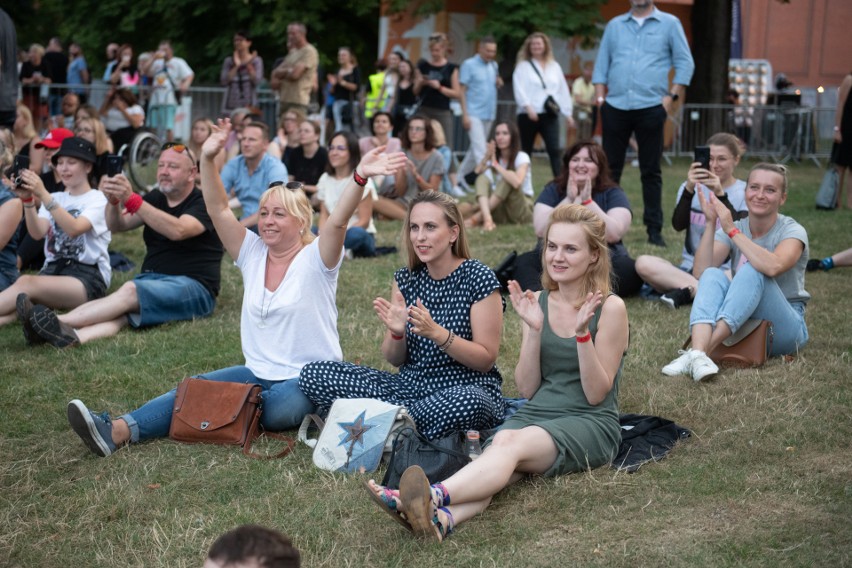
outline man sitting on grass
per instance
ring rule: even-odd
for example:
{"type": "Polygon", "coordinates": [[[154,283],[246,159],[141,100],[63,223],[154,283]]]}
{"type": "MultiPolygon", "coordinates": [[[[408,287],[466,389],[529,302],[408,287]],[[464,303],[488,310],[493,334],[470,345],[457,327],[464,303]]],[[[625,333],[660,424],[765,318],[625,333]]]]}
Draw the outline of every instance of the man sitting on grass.
{"type": "Polygon", "coordinates": [[[143,236],[147,251],[140,274],[106,297],[88,302],[61,316],[45,306],[33,306],[25,294],[18,296],[17,306],[25,337],[30,345],[47,342],[56,347],[63,348],[114,335],[128,325],[138,328],[211,315],[215,305],[215,298],[219,291],[223,248],[207,212],[200,190],[195,188],[196,162],[185,145],[167,143],[163,147],[158,164],[158,188],[142,197],[134,193],[128,179],[121,174],[104,178],[100,188],[110,201],[106,207],[106,224],[113,233],[132,230],[144,225],[143,236]]]}

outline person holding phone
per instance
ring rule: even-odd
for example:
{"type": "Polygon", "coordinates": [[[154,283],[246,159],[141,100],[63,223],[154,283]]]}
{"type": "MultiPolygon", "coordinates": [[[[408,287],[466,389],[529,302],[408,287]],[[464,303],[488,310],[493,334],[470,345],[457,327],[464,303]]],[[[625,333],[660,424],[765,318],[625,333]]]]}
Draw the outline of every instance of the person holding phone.
{"type": "Polygon", "coordinates": [[[21,170],[19,183],[14,190],[23,203],[25,220],[30,235],[35,239],[46,237],[44,247],[46,262],[38,275],[22,275],[15,283],[0,294],[0,326],[16,321],[16,311],[21,315],[29,306],[29,297],[52,308],[69,309],[105,295],[111,279],[111,270],[107,248],[112,236],[106,223],[104,211],[107,201],[105,195],[90,185],[90,176],[96,160],[94,146],[83,138],[71,137],[63,140],[59,150],[51,158],[65,187],[64,191],[50,194],[38,174],[28,169],[21,170]],[[36,198],[42,204],[36,207],[36,198]]]}
{"type": "MultiPolygon", "coordinates": [[[[744,146],[737,136],[727,133],[717,133],[709,138],[706,146],[697,146],[694,160],[689,169],[686,180],[678,190],[675,209],[672,218],[672,224],[676,231],[686,231],[681,264],[677,267],[664,258],[650,255],[641,255],[636,260],[636,270],[641,278],[660,295],[660,299],[667,307],[676,308],[691,303],[697,291],[698,281],[693,274],[694,255],[705,229],[706,220],[700,204],[697,190],[703,191],[706,198],[711,192],[729,209],[734,219],[740,219],[748,215],[745,197],[745,181],[736,178],[735,172],[744,152],[744,146]]],[[[723,263],[723,270],[730,270],[730,262],[723,263]]]]}
{"type": "Polygon", "coordinates": [[[780,213],[780,207],[786,202],[788,184],[786,167],[779,164],[759,163],[753,167],[746,182],[745,198],[748,209],[748,217],[736,221],[729,208],[712,192],[706,198],[703,191],[696,192],[708,227],[720,226],[718,230],[705,230],[695,252],[693,274],[700,279],[690,315],[691,339],[692,347],[662,368],[662,373],[669,376],[687,375],[697,382],[717,374],[720,368],[707,356],[726,339],[738,331],[748,319],[768,320],[773,323],[773,337],[769,355],[795,354],[808,343],[809,336],[804,316],[806,305],[811,296],[804,288],[804,278],[809,255],[807,231],[793,219],[780,213]],[[730,280],[720,265],[730,257],[733,276],[730,280]]]}
{"type": "Polygon", "coordinates": [[[223,249],[206,209],[201,191],[194,186],[197,173],[195,158],[185,145],[168,143],[163,146],[157,165],[157,187],[143,197],[134,193],[128,180],[121,172],[121,157],[112,155],[107,158],[108,170],[99,187],[109,200],[106,210],[106,223],[111,232],[128,232],[142,227],[146,253],[140,274],[106,297],[88,302],[63,315],[57,315],[51,310],[38,306],[25,310],[22,322],[25,336],[31,345],[46,342],[56,347],[63,348],[115,335],[125,327],[144,328],[168,322],[207,317],[213,312],[220,285],[220,269],[223,249]]]}
{"type": "Polygon", "coordinates": [[[5,173],[14,161],[13,143],[10,131],[3,129],[0,133],[0,174],[3,174],[3,178],[0,182],[0,291],[4,290],[13,284],[20,275],[16,263],[16,256],[18,241],[17,228],[23,212],[21,200],[11,191],[14,186],[14,178],[18,175],[16,170],[9,171],[11,177],[6,177],[5,173]]]}

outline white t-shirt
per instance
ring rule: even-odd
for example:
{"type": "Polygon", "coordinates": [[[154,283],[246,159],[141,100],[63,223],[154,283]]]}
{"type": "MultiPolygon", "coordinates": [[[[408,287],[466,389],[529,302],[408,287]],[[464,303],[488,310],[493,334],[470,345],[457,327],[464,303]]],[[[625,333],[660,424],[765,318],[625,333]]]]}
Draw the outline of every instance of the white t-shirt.
{"type": "Polygon", "coordinates": [[[152,89],[150,103],[152,105],[176,105],[177,103],[174,92],[186,78],[194,74],[192,70],[185,60],[179,57],[172,57],[166,64],[163,59],[156,59],[152,64],[149,72],[152,77],[152,89]]]}
{"type": "Polygon", "coordinates": [[[337,328],[337,308],[335,299],[338,276],[343,254],[334,268],[330,269],[323,264],[318,245],[320,237],[302,249],[293,260],[283,280],[275,291],[266,290],[264,284],[268,248],[258,235],[247,230],[236,263],[243,276],[244,291],[241,314],[241,342],[246,365],[257,377],[273,381],[296,379],[305,363],[322,360],[342,361],[342,355],[337,328]]]}
{"type": "MultiPolygon", "coordinates": [[[[529,165],[521,185],[521,189],[525,195],[532,197],[534,193],[532,182],[531,164],[531,160],[529,155],[523,151],[519,151],[515,159],[514,170],[517,171],[522,165],[527,164],[529,165]]],[[[491,182],[493,188],[503,177],[497,173],[491,168],[487,168],[484,173],[491,182]]],[[[501,159],[501,165],[506,166],[501,159]]]]}
{"type": "MultiPolygon", "coordinates": [[[[103,120],[104,127],[108,132],[112,132],[124,128],[131,126],[130,122],[118,108],[114,107],[110,107],[108,110],[106,115],[103,120]]],[[[126,111],[130,116],[141,115],[144,119],[144,109],[139,105],[138,104],[127,107],[126,111]]]]}
{"type": "MultiPolygon", "coordinates": [[[[342,179],[337,179],[328,173],[323,173],[317,184],[317,196],[318,200],[324,202],[325,206],[329,213],[334,210],[351,178],[347,176],[342,179]]],[[[370,198],[375,202],[378,198],[375,183],[370,178],[364,189],[362,200],[370,198]]],[[[347,227],[351,227],[359,223],[360,220],[357,208],[350,218],[347,227]]],[[[376,234],[376,229],[371,217],[366,231],[371,234],[376,234]]]]}
{"type": "Polygon", "coordinates": [[[70,237],[57,225],[52,216],[42,204],[39,210],[39,217],[49,220],[50,224],[45,240],[44,250],[47,263],[62,259],[73,259],[83,264],[97,265],[105,284],[109,287],[111,279],[111,269],[108,252],[108,246],[111,240],[111,233],[107,227],[105,216],[106,198],[102,192],[93,189],[81,195],[72,195],[65,191],[51,194],[54,200],[74,218],[84,217],[93,225],[90,230],[76,237],[70,237]]]}

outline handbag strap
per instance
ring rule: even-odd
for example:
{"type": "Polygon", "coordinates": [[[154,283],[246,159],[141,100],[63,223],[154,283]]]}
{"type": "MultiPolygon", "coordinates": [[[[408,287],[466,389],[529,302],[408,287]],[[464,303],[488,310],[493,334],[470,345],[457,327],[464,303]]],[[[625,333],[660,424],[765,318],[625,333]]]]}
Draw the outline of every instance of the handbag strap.
{"type": "Polygon", "coordinates": [[[539,71],[533,59],[530,59],[529,62],[533,69],[536,74],[540,80],[542,84],[543,89],[547,94],[547,87],[542,75],[539,71]]]}
{"type": "Polygon", "coordinates": [[[262,411],[261,407],[257,406],[249,431],[250,433],[243,447],[243,454],[254,459],[273,459],[282,458],[289,454],[294,448],[296,443],[291,437],[282,434],[266,431],[261,432],[259,421],[262,411]],[[276,454],[270,455],[261,454],[251,451],[253,443],[261,434],[267,436],[284,441],[288,446],[276,454]]]}

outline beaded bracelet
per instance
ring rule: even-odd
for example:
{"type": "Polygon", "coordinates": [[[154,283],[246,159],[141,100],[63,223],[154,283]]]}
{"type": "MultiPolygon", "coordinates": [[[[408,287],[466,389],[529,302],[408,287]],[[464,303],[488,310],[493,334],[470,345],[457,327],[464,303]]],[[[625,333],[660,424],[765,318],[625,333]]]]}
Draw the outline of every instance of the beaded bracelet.
{"type": "Polygon", "coordinates": [[[58,202],[53,198],[52,197],[50,203],[45,203],[44,206],[47,211],[52,211],[58,206],[59,206],[58,202]]]}
{"type": "Polygon", "coordinates": [[[438,346],[441,351],[446,352],[452,344],[455,337],[455,335],[450,329],[449,333],[448,338],[443,344],[438,346]]]}

